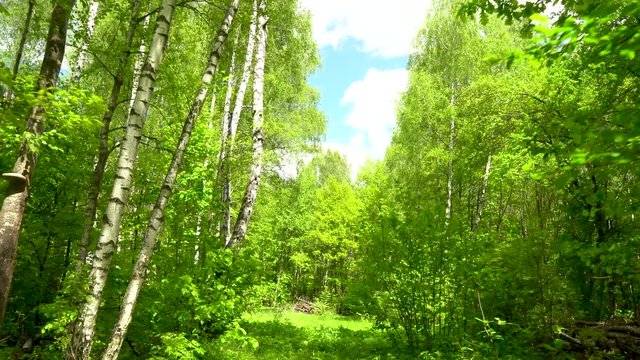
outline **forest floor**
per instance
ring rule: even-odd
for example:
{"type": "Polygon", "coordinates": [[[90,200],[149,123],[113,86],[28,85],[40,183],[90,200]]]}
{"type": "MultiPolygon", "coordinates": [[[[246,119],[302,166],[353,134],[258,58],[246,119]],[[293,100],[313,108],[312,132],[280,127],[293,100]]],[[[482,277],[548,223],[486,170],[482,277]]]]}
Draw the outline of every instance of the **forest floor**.
{"type": "Polygon", "coordinates": [[[382,331],[374,329],[372,323],[366,320],[334,315],[313,315],[290,311],[265,310],[251,314],[243,316],[242,327],[246,330],[248,339],[256,339],[252,342],[258,347],[251,346],[247,341],[237,340],[226,341],[220,344],[221,358],[245,360],[252,359],[280,360],[291,359],[309,360],[320,359],[411,359],[415,357],[402,353],[394,347],[388,337],[382,331]]]}

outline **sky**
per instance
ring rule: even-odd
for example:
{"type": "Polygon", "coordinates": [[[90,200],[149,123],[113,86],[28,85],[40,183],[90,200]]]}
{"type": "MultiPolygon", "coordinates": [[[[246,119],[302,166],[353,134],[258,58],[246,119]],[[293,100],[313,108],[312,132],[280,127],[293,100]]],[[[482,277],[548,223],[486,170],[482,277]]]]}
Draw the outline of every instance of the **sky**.
{"type": "Polygon", "coordinates": [[[361,166],[369,159],[378,160],[383,158],[396,122],[396,106],[402,92],[406,89],[408,78],[406,67],[408,56],[412,50],[412,41],[424,22],[430,0],[396,0],[392,1],[376,0],[301,0],[302,8],[309,10],[312,17],[314,38],[319,47],[323,65],[310,79],[311,85],[319,89],[321,95],[320,108],[326,115],[328,121],[325,148],[340,152],[345,155],[351,166],[354,179],[361,166]]]}

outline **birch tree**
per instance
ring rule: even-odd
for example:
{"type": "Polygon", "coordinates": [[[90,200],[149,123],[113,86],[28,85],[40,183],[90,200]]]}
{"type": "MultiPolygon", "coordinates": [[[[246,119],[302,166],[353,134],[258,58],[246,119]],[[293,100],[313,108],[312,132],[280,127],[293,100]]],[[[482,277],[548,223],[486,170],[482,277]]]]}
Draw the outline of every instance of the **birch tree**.
{"type": "MultiPolygon", "coordinates": [[[[34,143],[43,132],[45,127],[45,108],[41,105],[46,95],[42,92],[38,103],[30,110],[27,120],[26,136],[22,143],[18,157],[15,162],[12,172],[2,174],[3,179],[7,181],[9,185],[0,211],[0,330],[2,326],[13,275],[19,235],[31,181],[36,164],[37,155],[34,149],[34,143]]],[[[57,3],[53,8],[37,85],[40,92],[56,87],[65,52],[67,31],[70,14],[75,4],[75,0],[65,0],[57,3]]]]}
{"type": "Polygon", "coordinates": [[[252,160],[248,183],[243,200],[235,225],[232,237],[226,246],[231,247],[243,241],[246,235],[248,226],[253,210],[256,199],[262,171],[264,146],[264,96],[263,92],[264,84],[264,72],[266,56],[267,34],[267,27],[268,17],[266,14],[266,0],[260,0],[260,15],[258,20],[259,36],[258,45],[256,53],[256,63],[254,68],[253,95],[253,130],[252,139],[253,143],[252,160]]]}
{"type": "Polygon", "coordinates": [[[233,0],[227,11],[223,22],[216,35],[207,66],[202,77],[201,85],[193,102],[184,124],[183,129],[170,165],[154,207],[146,229],[143,235],[143,244],[123,300],[117,324],[114,326],[110,342],[103,356],[103,360],[113,360],[117,358],[125,335],[132,318],[137,299],[146,277],[147,269],[153,253],[157,238],[162,228],[165,215],[165,210],[174,187],[179,171],[184,159],[184,154],[188,146],[192,131],[207,96],[210,85],[216,73],[223,46],[227,38],[233,20],[238,8],[239,0],[233,0]]]}
{"type": "Polygon", "coordinates": [[[478,197],[476,212],[472,225],[471,231],[474,233],[476,232],[480,223],[485,203],[485,198],[488,185],[491,168],[491,163],[492,157],[490,154],[487,159],[481,187],[478,197]]]}
{"type": "Polygon", "coordinates": [[[235,99],[235,103],[232,114],[227,120],[227,131],[225,143],[224,153],[221,157],[223,160],[219,170],[222,175],[223,180],[221,198],[223,206],[223,217],[221,223],[221,238],[224,239],[225,247],[231,242],[232,192],[229,163],[231,157],[233,153],[238,125],[243,108],[245,95],[252,71],[252,67],[256,40],[257,15],[258,7],[257,0],[254,0],[252,16],[249,31],[247,47],[242,74],[235,99]]]}
{"type": "Polygon", "coordinates": [[[87,59],[87,55],[88,45],[91,41],[94,31],[96,18],[98,13],[99,5],[98,1],[93,0],[89,2],[88,14],[86,24],[86,36],[82,40],[82,45],[78,51],[75,65],[73,69],[72,82],[77,83],[80,79],[81,73],[85,66],[87,59]]]}
{"type": "Polygon", "coordinates": [[[130,50],[133,40],[137,24],[136,18],[140,8],[141,0],[134,0],[131,7],[131,18],[130,18],[125,41],[125,49],[122,53],[119,60],[118,69],[114,77],[114,80],[109,99],[107,109],[102,118],[102,125],[99,136],[99,144],[98,157],[93,172],[85,212],[85,218],[78,252],[76,272],[80,275],[83,263],[85,263],[90,242],[90,235],[94,225],[100,191],[103,177],[110,152],[109,145],[109,131],[114,112],[117,107],[122,87],[124,83],[125,74],[130,55],[130,50]]]}
{"type": "Polygon", "coordinates": [[[95,322],[105,286],[121,223],[132,185],[133,175],[142,132],[154,91],[154,84],[158,74],[158,68],[163,59],[176,4],[176,0],[163,0],[156,21],[156,25],[145,64],[142,71],[134,105],[131,110],[124,139],[121,146],[117,164],[116,174],[108,205],[104,215],[102,228],[89,276],[89,292],[76,320],[74,326],[72,339],[66,354],[66,359],[89,359],[95,328],[95,322]]]}

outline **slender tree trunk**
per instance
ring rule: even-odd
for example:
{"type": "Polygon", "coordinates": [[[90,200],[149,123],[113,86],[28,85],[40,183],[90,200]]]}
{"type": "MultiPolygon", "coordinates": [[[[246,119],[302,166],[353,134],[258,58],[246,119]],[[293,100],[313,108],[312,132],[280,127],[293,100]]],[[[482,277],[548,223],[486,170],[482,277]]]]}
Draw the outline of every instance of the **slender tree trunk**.
{"type": "Polygon", "coordinates": [[[102,359],[107,360],[113,360],[117,358],[119,352],[127,330],[132,318],[138,295],[145,280],[148,266],[158,236],[161,230],[164,218],[164,213],[174,186],[178,174],[184,158],[184,154],[189,142],[192,130],[206,98],[212,80],[215,75],[222,48],[224,44],[238,7],[239,0],[233,0],[219,29],[215,38],[208,65],[203,74],[201,85],[193,102],[184,124],[182,132],[167,173],[143,237],[143,244],[124,298],[118,321],[113,330],[111,339],[102,359]]]}
{"type": "MultiPolygon", "coordinates": [[[[6,173],[1,176],[9,183],[0,213],[0,330],[2,327],[10,288],[12,280],[19,235],[31,179],[36,163],[36,154],[31,150],[27,138],[22,143],[19,155],[14,165],[12,173],[6,173]]],[[[65,0],[57,2],[53,9],[37,86],[41,90],[56,87],[65,51],[68,22],[75,0],[65,0]]],[[[36,137],[41,135],[45,126],[44,109],[40,105],[36,105],[31,110],[28,118],[26,131],[31,133],[36,137]]]]}
{"type": "Polygon", "coordinates": [[[453,114],[455,102],[455,86],[452,82],[451,89],[451,95],[450,104],[452,112],[450,122],[450,133],[448,149],[450,157],[447,170],[447,198],[445,212],[445,227],[448,228],[450,223],[451,216],[452,202],[452,194],[453,172],[454,149],[455,147],[455,115],[453,114]]]}
{"type": "Polygon", "coordinates": [[[85,38],[83,39],[81,47],[78,52],[77,60],[74,69],[72,77],[72,82],[77,83],[80,79],[81,74],[86,62],[87,56],[87,52],[88,44],[92,39],[95,27],[95,20],[97,16],[99,5],[98,1],[94,0],[89,3],[87,23],[86,22],[87,29],[87,33],[85,38]]]}
{"type": "Polygon", "coordinates": [[[259,20],[259,37],[258,46],[256,54],[256,64],[254,70],[253,97],[253,145],[252,164],[249,179],[243,200],[235,225],[233,235],[230,242],[227,246],[230,247],[242,242],[245,238],[255,202],[261,177],[264,140],[264,132],[263,125],[264,121],[263,108],[264,68],[265,68],[267,37],[267,26],[268,18],[266,14],[266,5],[265,0],[261,0],[260,5],[261,14],[259,20]]]}
{"type": "Polygon", "coordinates": [[[238,30],[234,43],[234,50],[231,59],[227,84],[227,90],[224,103],[223,116],[221,123],[221,147],[219,155],[219,160],[222,164],[226,157],[227,144],[229,132],[229,122],[231,118],[231,105],[233,94],[233,90],[235,86],[235,70],[236,52],[239,32],[238,30]]]}
{"type": "MultiPolygon", "coordinates": [[[[144,58],[146,51],[146,43],[143,37],[139,46],[138,55],[134,63],[133,78],[129,103],[128,108],[128,114],[130,114],[135,101],[136,93],[139,83],[142,70],[142,66],[144,65],[144,58]]],[[[148,27],[149,17],[145,17],[143,26],[145,30],[145,32],[148,27]]]]}
{"type": "Polygon", "coordinates": [[[223,207],[223,218],[221,226],[221,235],[225,240],[225,245],[228,245],[231,240],[231,207],[232,191],[230,175],[229,160],[233,153],[237,129],[244,103],[244,98],[251,74],[256,37],[257,5],[257,0],[254,0],[252,18],[249,33],[247,48],[242,76],[236,96],[234,108],[231,117],[228,121],[228,131],[227,135],[225,156],[221,170],[223,177],[222,197],[223,207]]]}
{"type": "Polygon", "coordinates": [[[491,160],[493,156],[489,155],[487,161],[484,174],[483,179],[481,190],[478,199],[476,212],[472,226],[472,231],[474,234],[477,230],[482,217],[483,210],[485,201],[486,190],[488,185],[489,176],[491,167],[491,160]]]}
{"type": "Polygon", "coordinates": [[[109,129],[118,100],[124,81],[124,77],[127,65],[130,55],[130,48],[132,44],[135,33],[136,25],[136,17],[139,11],[141,0],[134,0],[132,6],[132,14],[130,20],[125,43],[125,49],[120,58],[118,71],[115,76],[111,92],[107,109],[102,118],[102,127],[100,131],[100,137],[98,158],[93,172],[91,184],[85,212],[85,218],[78,256],[77,259],[76,272],[80,278],[83,265],[86,261],[90,240],[91,231],[93,230],[102,180],[110,152],[108,144],[109,140],[109,129]]]}
{"type": "MultiPolygon", "coordinates": [[[[215,185],[222,181],[222,190],[220,200],[223,207],[227,203],[225,198],[226,194],[224,190],[224,181],[228,176],[227,171],[229,166],[226,159],[227,149],[227,137],[229,134],[229,122],[231,118],[231,104],[236,81],[235,72],[235,64],[236,58],[237,42],[240,31],[238,29],[234,43],[234,48],[231,59],[227,84],[227,89],[225,99],[221,124],[221,146],[219,156],[219,168],[215,185]]],[[[221,232],[223,228],[228,229],[231,227],[230,222],[230,215],[227,219],[226,213],[223,212],[223,220],[218,224],[217,233],[218,238],[221,238],[221,232]]],[[[217,205],[213,207],[214,209],[219,207],[217,205]]],[[[224,245],[226,242],[226,237],[223,243],[224,245]]]]}
{"type": "Polygon", "coordinates": [[[25,20],[24,26],[21,32],[21,35],[14,63],[12,75],[14,80],[17,76],[18,72],[25,46],[32,20],[35,6],[35,0],[29,0],[26,19],[25,20]]]}
{"type": "Polygon", "coordinates": [[[142,131],[153,95],[154,83],[157,76],[158,68],[163,58],[174,12],[176,0],[163,0],[156,22],[156,26],[145,65],[142,72],[135,102],[130,114],[125,137],[121,145],[113,187],[107,208],[104,215],[102,228],[89,276],[90,290],[76,320],[72,338],[66,354],[66,359],[89,359],[95,328],[95,322],[108,274],[125,207],[127,203],[132,184],[132,179],[142,131]]]}

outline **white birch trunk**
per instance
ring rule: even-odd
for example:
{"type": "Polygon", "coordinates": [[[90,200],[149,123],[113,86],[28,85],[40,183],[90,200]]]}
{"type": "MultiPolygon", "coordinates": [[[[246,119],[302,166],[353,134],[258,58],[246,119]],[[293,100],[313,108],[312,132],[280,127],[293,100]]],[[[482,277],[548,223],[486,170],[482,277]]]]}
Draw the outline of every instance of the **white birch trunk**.
{"type": "Polygon", "coordinates": [[[453,169],[453,162],[455,143],[455,115],[453,114],[455,102],[455,86],[452,82],[451,89],[451,94],[450,105],[452,113],[450,123],[450,131],[449,144],[448,149],[450,157],[447,170],[447,198],[445,212],[445,227],[448,228],[451,220],[452,198],[453,169]]]}
{"type": "Polygon", "coordinates": [[[88,44],[92,39],[95,27],[95,21],[98,13],[99,5],[98,1],[90,1],[87,22],[87,32],[86,37],[83,41],[77,57],[76,65],[73,72],[72,81],[76,84],[80,79],[80,77],[83,69],[84,69],[87,57],[87,52],[88,44]]]}
{"type": "Polygon", "coordinates": [[[231,240],[226,247],[231,247],[243,241],[246,235],[249,223],[257,196],[262,170],[263,151],[264,141],[264,131],[263,127],[264,119],[263,109],[264,105],[263,95],[264,81],[264,72],[266,56],[267,34],[267,26],[268,18],[266,15],[266,7],[265,0],[261,0],[260,6],[261,14],[259,20],[259,37],[258,46],[256,54],[256,64],[254,70],[253,97],[253,147],[252,162],[249,179],[243,200],[235,225],[231,240]]]}
{"type": "MultiPolygon", "coordinates": [[[[229,133],[229,122],[231,119],[231,103],[233,95],[233,90],[235,86],[235,58],[236,54],[235,50],[238,46],[234,46],[229,73],[222,120],[221,125],[221,147],[219,155],[219,163],[218,176],[222,183],[222,190],[220,199],[221,203],[225,210],[223,210],[223,217],[217,229],[218,237],[221,237],[221,233],[222,229],[230,229],[230,216],[227,217],[226,207],[227,201],[227,191],[225,191],[225,179],[228,177],[227,172],[228,166],[226,157],[227,151],[227,144],[229,133]]],[[[226,234],[225,239],[224,243],[226,243],[226,234]]]]}
{"type": "MultiPolygon", "coordinates": [[[[145,55],[146,51],[146,43],[144,38],[140,42],[139,48],[138,55],[134,64],[133,79],[131,90],[130,98],[129,102],[128,113],[130,113],[135,101],[135,97],[140,78],[141,73],[145,55]]],[[[149,21],[149,17],[145,17],[144,22],[144,29],[146,30],[148,26],[149,21]]]]}
{"type": "Polygon", "coordinates": [[[476,212],[472,226],[472,232],[476,232],[478,228],[479,224],[481,220],[485,201],[486,191],[488,184],[489,177],[491,166],[491,160],[493,156],[489,155],[487,161],[483,178],[481,189],[478,200],[476,212]]]}
{"type": "Polygon", "coordinates": [[[132,318],[138,295],[145,280],[148,266],[154,249],[157,238],[162,228],[165,210],[174,187],[190,139],[191,133],[207,96],[210,85],[215,75],[222,48],[224,44],[238,7],[239,0],[233,0],[216,35],[208,64],[202,77],[202,82],[185,121],[184,126],[170,165],[154,207],[143,237],[143,244],[124,298],[117,324],[113,328],[112,337],[102,358],[104,360],[115,360],[118,355],[127,330],[132,318]]]}
{"type": "Polygon", "coordinates": [[[95,219],[99,195],[101,188],[103,176],[110,152],[108,144],[109,136],[109,129],[124,81],[125,71],[130,55],[129,49],[133,41],[137,24],[136,17],[140,7],[141,0],[135,0],[132,5],[132,12],[127,32],[125,43],[126,51],[121,55],[118,70],[115,76],[107,109],[103,116],[100,137],[98,158],[92,176],[92,181],[85,211],[85,217],[76,266],[76,272],[78,275],[78,280],[82,278],[81,274],[83,265],[86,261],[90,240],[90,236],[91,232],[95,226],[95,219]]]}
{"type": "Polygon", "coordinates": [[[234,48],[231,59],[228,77],[227,86],[223,111],[223,116],[221,122],[221,147],[219,155],[219,161],[221,162],[225,160],[226,154],[227,138],[229,135],[229,123],[231,119],[231,104],[233,96],[233,90],[235,86],[235,69],[236,53],[239,31],[238,32],[234,41],[234,48]]]}
{"type": "Polygon", "coordinates": [[[253,61],[256,38],[257,4],[257,0],[254,0],[252,16],[247,47],[241,80],[236,95],[234,108],[229,121],[226,145],[225,157],[221,167],[223,178],[222,197],[223,207],[223,219],[221,225],[221,234],[227,246],[231,240],[231,209],[232,191],[229,164],[229,159],[232,155],[234,148],[236,134],[239,121],[243,108],[245,95],[251,74],[251,69],[253,61]]]}
{"type": "Polygon", "coordinates": [[[152,98],[158,68],[163,58],[176,3],[176,0],[163,0],[157,18],[152,42],[149,49],[149,53],[141,75],[135,102],[130,114],[125,137],[120,148],[115,178],[107,209],[104,215],[102,228],[89,276],[90,289],[85,302],[82,306],[74,327],[74,332],[66,355],[66,359],[89,359],[94,334],[96,318],[108,276],[111,260],[115,249],[115,245],[119,232],[123,213],[129,197],[138,149],[143,128],[152,98]]]}

